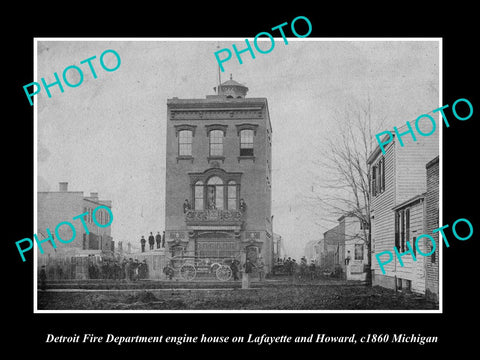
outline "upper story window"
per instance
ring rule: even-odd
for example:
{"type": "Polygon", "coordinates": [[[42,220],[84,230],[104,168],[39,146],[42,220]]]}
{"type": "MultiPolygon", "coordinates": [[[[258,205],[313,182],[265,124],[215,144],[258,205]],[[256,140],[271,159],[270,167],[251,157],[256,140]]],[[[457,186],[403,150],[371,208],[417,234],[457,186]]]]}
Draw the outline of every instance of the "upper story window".
{"type": "Polygon", "coordinates": [[[190,130],[180,130],[178,134],[178,152],[179,156],[192,156],[192,131],[190,130]]]}
{"type": "Polygon", "coordinates": [[[208,209],[217,209],[222,210],[224,207],[224,191],[223,180],[217,176],[213,176],[208,180],[207,185],[207,201],[208,209]]]}
{"type": "Polygon", "coordinates": [[[176,138],[177,136],[178,142],[178,154],[177,161],[180,159],[189,159],[193,161],[192,144],[193,138],[195,134],[196,125],[184,124],[180,124],[178,125],[174,125],[175,133],[176,138]]]}
{"type": "Polygon", "coordinates": [[[374,165],[372,166],[371,181],[371,187],[372,195],[375,196],[381,193],[385,190],[385,158],[382,156],[378,162],[374,165]]]}
{"type": "Polygon", "coordinates": [[[254,136],[254,131],[250,129],[240,130],[240,156],[253,156],[254,154],[253,142],[254,136]]]}
{"type": "Polygon", "coordinates": [[[223,156],[223,142],[224,132],[221,130],[211,130],[209,134],[210,142],[210,156],[223,156]]]}
{"type": "Polygon", "coordinates": [[[232,180],[228,182],[228,190],[227,207],[229,210],[233,210],[237,209],[237,187],[236,182],[232,180]]]}
{"type": "Polygon", "coordinates": [[[204,208],[204,184],[202,181],[198,181],[195,183],[194,190],[194,208],[197,210],[203,210],[204,208]]]}
{"type": "Polygon", "coordinates": [[[235,125],[237,129],[237,133],[240,139],[240,153],[238,158],[239,160],[244,159],[251,159],[255,162],[254,151],[254,138],[256,135],[258,124],[246,123],[242,123],[244,124],[239,124],[235,125]]]}
{"type": "Polygon", "coordinates": [[[192,190],[192,200],[195,210],[235,210],[239,209],[240,190],[242,173],[236,172],[227,172],[218,168],[212,168],[200,173],[190,173],[192,190]]]}

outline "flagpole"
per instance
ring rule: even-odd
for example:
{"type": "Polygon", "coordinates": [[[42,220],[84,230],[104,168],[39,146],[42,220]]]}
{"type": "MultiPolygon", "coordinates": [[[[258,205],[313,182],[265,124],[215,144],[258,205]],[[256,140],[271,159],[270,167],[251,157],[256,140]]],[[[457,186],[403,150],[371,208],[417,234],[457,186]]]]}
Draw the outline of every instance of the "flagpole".
{"type": "MultiPolygon", "coordinates": [[[[218,64],[218,65],[218,82],[217,93],[219,96],[220,92],[221,79],[220,64],[218,64]]],[[[219,47],[217,44],[217,49],[219,49],[219,47]]]]}

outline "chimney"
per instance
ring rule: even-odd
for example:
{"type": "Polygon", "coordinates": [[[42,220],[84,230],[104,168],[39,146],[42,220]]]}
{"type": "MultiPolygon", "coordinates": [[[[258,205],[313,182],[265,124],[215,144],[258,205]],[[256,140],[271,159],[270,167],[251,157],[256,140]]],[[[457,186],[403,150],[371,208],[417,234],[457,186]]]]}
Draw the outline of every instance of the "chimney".
{"type": "Polygon", "coordinates": [[[98,192],[90,192],[90,198],[93,198],[91,199],[97,201],[98,199],[98,192]]]}
{"type": "Polygon", "coordinates": [[[63,192],[67,192],[68,190],[68,182],[59,182],[59,191],[63,192]]]}

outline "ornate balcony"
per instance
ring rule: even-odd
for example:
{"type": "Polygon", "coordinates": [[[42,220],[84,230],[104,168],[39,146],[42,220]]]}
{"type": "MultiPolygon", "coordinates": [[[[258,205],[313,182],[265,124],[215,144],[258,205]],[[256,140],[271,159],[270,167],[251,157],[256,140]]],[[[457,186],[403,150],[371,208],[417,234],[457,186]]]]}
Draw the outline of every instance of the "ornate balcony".
{"type": "Polygon", "coordinates": [[[211,210],[188,210],[185,215],[186,222],[187,226],[242,226],[244,220],[243,213],[238,210],[222,210],[215,209],[211,210]]]}

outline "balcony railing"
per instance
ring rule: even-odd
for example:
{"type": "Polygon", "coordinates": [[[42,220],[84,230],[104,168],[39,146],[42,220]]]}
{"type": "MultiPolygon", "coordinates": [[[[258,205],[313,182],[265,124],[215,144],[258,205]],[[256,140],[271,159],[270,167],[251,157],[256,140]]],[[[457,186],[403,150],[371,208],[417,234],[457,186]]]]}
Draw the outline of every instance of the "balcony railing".
{"type": "Polygon", "coordinates": [[[223,210],[214,209],[210,210],[188,210],[185,215],[186,223],[188,226],[203,225],[230,225],[241,226],[244,220],[242,211],[236,210],[223,210]]]}

